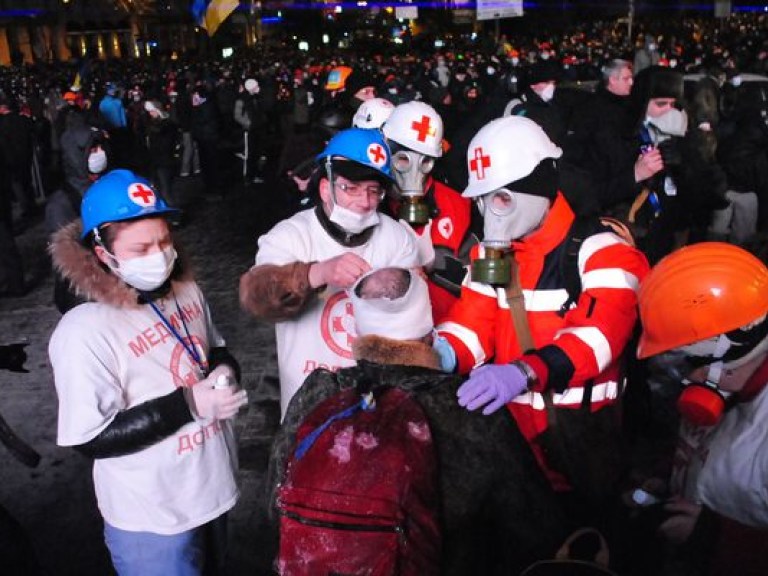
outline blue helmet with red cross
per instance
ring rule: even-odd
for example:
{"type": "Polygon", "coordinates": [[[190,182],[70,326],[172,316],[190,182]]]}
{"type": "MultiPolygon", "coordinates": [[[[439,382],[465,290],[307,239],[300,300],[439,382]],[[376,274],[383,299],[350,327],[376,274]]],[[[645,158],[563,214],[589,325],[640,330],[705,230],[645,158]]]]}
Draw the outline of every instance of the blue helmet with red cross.
{"type": "MultiPolygon", "coordinates": [[[[324,151],[315,158],[322,165],[329,161],[333,161],[335,169],[338,165],[338,161],[351,161],[365,168],[379,180],[382,176],[389,181],[393,180],[390,167],[390,150],[384,138],[379,130],[371,129],[351,128],[337,133],[328,143],[324,151]]],[[[360,180],[365,179],[359,176],[360,180]]]]}
{"type": "Polygon", "coordinates": [[[159,197],[148,180],[126,169],[119,169],[108,172],[88,188],[81,203],[81,215],[83,226],[81,237],[83,239],[103,224],[177,212],[175,208],[169,207],[163,199],[159,197]]]}

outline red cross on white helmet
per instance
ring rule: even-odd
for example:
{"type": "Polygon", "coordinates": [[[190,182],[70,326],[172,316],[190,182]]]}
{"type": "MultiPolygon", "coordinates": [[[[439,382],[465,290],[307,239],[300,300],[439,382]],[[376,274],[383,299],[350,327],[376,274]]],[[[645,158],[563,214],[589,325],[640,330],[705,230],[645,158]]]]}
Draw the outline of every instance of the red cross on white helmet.
{"type": "Polygon", "coordinates": [[[378,167],[382,166],[388,162],[388,155],[386,151],[383,146],[377,143],[373,143],[368,146],[367,153],[369,160],[370,158],[371,163],[378,167]]]}
{"type": "Polygon", "coordinates": [[[442,157],[443,125],[441,117],[432,107],[425,103],[417,101],[412,101],[397,106],[383,126],[383,133],[386,138],[416,152],[432,157],[442,157]]]}
{"type": "Polygon", "coordinates": [[[134,203],[142,207],[150,207],[156,205],[156,196],[153,190],[148,186],[139,182],[128,185],[128,198],[134,203]]]}
{"type": "Polygon", "coordinates": [[[468,185],[462,195],[469,198],[481,196],[528,176],[544,158],[558,159],[562,154],[562,150],[551,141],[540,126],[528,118],[517,116],[509,116],[494,120],[484,126],[472,139],[467,150],[467,158],[469,177],[468,185]]]}

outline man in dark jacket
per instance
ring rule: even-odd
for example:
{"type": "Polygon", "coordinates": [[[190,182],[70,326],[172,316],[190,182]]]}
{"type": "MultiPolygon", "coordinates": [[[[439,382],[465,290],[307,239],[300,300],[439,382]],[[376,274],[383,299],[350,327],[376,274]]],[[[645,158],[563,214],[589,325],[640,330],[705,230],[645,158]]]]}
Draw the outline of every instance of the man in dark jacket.
{"type": "Polygon", "coordinates": [[[439,372],[440,360],[432,345],[432,324],[426,283],[417,273],[399,268],[385,268],[373,271],[359,280],[349,291],[358,331],[352,349],[358,365],[333,372],[322,369],[313,372],[290,402],[285,419],[274,443],[267,486],[274,505],[274,492],[284,478],[285,468],[294,448],[297,430],[303,420],[319,403],[340,391],[354,387],[376,391],[388,387],[397,387],[414,395],[426,413],[439,462],[439,490],[442,507],[443,554],[440,574],[447,575],[485,574],[514,575],[535,559],[549,557],[562,539],[564,527],[560,510],[524,439],[507,412],[486,417],[463,410],[457,403],[456,392],[463,378],[439,372]]]}
{"type": "Polygon", "coordinates": [[[193,88],[191,98],[192,105],[191,124],[191,133],[198,147],[200,158],[200,165],[207,195],[214,198],[221,195],[221,180],[219,154],[219,122],[217,109],[209,91],[205,86],[200,85],[193,88]]]}

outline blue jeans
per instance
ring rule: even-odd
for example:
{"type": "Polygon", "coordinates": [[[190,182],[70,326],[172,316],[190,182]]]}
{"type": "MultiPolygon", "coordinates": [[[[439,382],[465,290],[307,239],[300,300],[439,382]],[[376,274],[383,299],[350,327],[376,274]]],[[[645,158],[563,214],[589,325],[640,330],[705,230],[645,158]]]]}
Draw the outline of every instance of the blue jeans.
{"type": "Polygon", "coordinates": [[[174,535],[163,535],[147,532],[133,532],[118,529],[106,523],[104,528],[105,542],[110,552],[114,568],[120,576],[194,576],[224,574],[224,553],[226,546],[226,513],[218,518],[197,528],[174,535]]]}

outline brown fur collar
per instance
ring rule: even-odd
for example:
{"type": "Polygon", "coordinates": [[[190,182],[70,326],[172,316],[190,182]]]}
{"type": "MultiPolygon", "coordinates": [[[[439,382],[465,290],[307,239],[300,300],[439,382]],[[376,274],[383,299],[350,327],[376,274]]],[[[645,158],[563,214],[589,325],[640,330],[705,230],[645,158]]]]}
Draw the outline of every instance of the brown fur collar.
{"type": "Polygon", "coordinates": [[[356,360],[365,360],[379,364],[417,366],[434,369],[440,369],[440,362],[439,357],[432,347],[420,341],[409,341],[395,340],[375,335],[367,335],[356,338],[352,345],[352,352],[356,360]]]}
{"type": "MultiPolygon", "coordinates": [[[[136,308],[140,306],[138,291],[125,283],[117,276],[105,269],[92,250],[81,243],[80,234],[82,229],[81,222],[77,220],[60,229],[52,235],[48,250],[52,258],[53,266],[61,276],[69,281],[76,295],[90,301],[108,304],[120,308],[136,308]]],[[[188,274],[183,274],[182,280],[192,279],[188,274]]],[[[182,270],[189,269],[184,262],[182,270]]]]}

